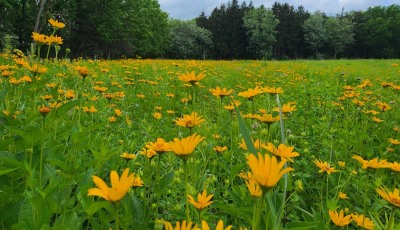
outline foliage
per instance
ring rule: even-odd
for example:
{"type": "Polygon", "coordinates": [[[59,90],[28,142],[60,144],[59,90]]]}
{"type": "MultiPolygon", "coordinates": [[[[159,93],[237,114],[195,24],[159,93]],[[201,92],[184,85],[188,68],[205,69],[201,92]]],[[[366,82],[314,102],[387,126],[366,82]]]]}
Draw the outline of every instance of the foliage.
{"type": "Polygon", "coordinates": [[[211,32],[201,27],[198,27],[194,21],[180,21],[176,20],[174,21],[170,21],[170,31],[169,48],[167,52],[167,56],[171,58],[182,59],[205,59],[208,52],[212,46],[211,32]]]}
{"type": "Polygon", "coordinates": [[[259,8],[247,11],[244,17],[244,26],[249,34],[250,38],[249,48],[252,49],[258,58],[268,58],[268,56],[271,56],[272,49],[272,45],[276,42],[275,36],[276,32],[276,27],[280,20],[275,19],[272,11],[262,7],[259,8]]]}

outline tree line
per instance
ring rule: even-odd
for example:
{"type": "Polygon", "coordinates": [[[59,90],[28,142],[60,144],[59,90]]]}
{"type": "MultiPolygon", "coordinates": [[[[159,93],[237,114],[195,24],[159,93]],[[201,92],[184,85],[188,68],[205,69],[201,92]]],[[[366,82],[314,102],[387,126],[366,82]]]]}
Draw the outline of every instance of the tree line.
{"type": "Polygon", "coordinates": [[[30,50],[32,31],[47,33],[51,30],[47,25],[47,19],[52,18],[64,22],[67,26],[56,35],[63,37],[63,47],[71,50],[70,57],[111,58],[135,57],[187,59],[284,59],[323,58],[400,58],[400,5],[370,7],[365,11],[350,11],[331,16],[319,11],[311,13],[301,6],[295,7],[286,3],[275,2],[271,8],[255,7],[250,3],[233,0],[214,8],[209,16],[202,12],[192,20],[178,20],[169,18],[167,13],[162,11],[157,0],[0,0],[0,29],[1,49],[12,46],[26,52],[30,50]]]}

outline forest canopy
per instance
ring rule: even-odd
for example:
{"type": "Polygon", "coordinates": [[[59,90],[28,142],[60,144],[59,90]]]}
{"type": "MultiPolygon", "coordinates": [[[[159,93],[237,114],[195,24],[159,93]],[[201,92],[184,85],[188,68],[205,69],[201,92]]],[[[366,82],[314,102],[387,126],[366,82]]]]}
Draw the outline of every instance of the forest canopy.
{"type": "Polygon", "coordinates": [[[32,32],[49,33],[50,29],[47,25],[47,19],[55,19],[66,24],[66,28],[56,33],[63,38],[63,47],[71,50],[70,57],[107,58],[115,59],[141,57],[150,58],[197,59],[288,59],[319,58],[400,58],[400,5],[370,7],[365,11],[346,11],[334,16],[329,16],[322,12],[308,12],[303,6],[295,7],[286,3],[275,2],[271,8],[255,7],[250,3],[233,0],[214,8],[210,15],[201,12],[198,17],[187,21],[172,19],[161,9],[158,0],[0,0],[0,13],[2,17],[0,28],[1,50],[11,46],[27,53],[32,42],[32,32]]]}

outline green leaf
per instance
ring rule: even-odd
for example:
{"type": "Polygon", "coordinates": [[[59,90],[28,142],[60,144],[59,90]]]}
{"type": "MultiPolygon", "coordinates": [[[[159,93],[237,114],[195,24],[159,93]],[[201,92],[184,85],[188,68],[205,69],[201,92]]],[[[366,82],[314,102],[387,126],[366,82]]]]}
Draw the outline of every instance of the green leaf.
{"type": "Polygon", "coordinates": [[[172,182],[174,178],[174,172],[170,172],[162,177],[158,182],[156,186],[155,192],[159,195],[159,194],[163,193],[172,182]]]}
{"type": "Polygon", "coordinates": [[[19,168],[16,168],[12,169],[0,169],[0,176],[8,174],[18,169],[19,168]]]}
{"type": "Polygon", "coordinates": [[[240,129],[247,147],[247,148],[249,151],[250,152],[256,155],[257,155],[257,151],[254,145],[249,133],[246,128],[245,124],[241,115],[240,112],[236,106],[235,105],[235,110],[238,120],[240,129]]]}
{"type": "Polygon", "coordinates": [[[71,211],[68,211],[64,214],[61,215],[56,219],[55,224],[54,224],[52,229],[57,230],[71,230],[78,229],[82,228],[82,219],[78,217],[78,216],[74,210],[69,210],[71,211]]]}
{"type": "Polygon", "coordinates": [[[6,152],[0,152],[0,160],[3,164],[5,163],[13,167],[16,167],[18,169],[24,170],[25,168],[23,163],[19,161],[14,159],[13,155],[9,154],[6,152]]]}
{"type": "Polygon", "coordinates": [[[304,230],[317,229],[319,224],[319,222],[315,221],[311,222],[294,222],[288,223],[285,227],[287,228],[285,229],[298,230],[304,230]]]}
{"type": "Polygon", "coordinates": [[[252,222],[252,216],[251,218],[252,209],[247,212],[246,214],[246,212],[243,207],[239,208],[229,205],[223,204],[219,204],[221,205],[214,205],[215,208],[220,209],[226,212],[235,217],[240,217],[250,225],[252,222]],[[250,214],[247,214],[248,212],[250,214]]]}
{"type": "Polygon", "coordinates": [[[94,215],[97,211],[103,208],[105,208],[109,206],[110,206],[110,202],[106,201],[102,201],[98,202],[95,202],[90,205],[85,211],[89,216],[90,216],[94,215]]]}

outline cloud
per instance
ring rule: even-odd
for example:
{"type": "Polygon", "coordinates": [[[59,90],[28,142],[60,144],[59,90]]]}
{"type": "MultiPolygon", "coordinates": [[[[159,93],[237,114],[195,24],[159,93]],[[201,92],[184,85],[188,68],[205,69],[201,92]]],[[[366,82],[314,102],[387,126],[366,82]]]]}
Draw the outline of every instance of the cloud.
{"type": "MultiPolygon", "coordinates": [[[[309,12],[314,12],[317,10],[324,12],[328,15],[335,15],[341,13],[343,7],[346,12],[353,10],[366,10],[370,7],[381,5],[384,6],[388,6],[392,4],[399,4],[397,0],[287,0],[285,1],[279,0],[276,2],[284,3],[286,2],[290,5],[297,7],[301,5],[309,12]]],[[[167,12],[171,18],[186,20],[196,18],[203,11],[205,11],[206,15],[209,15],[215,7],[219,7],[222,3],[228,3],[229,0],[159,0],[161,7],[161,9],[167,12]]],[[[253,6],[257,7],[262,4],[267,7],[271,7],[276,0],[252,0],[253,6]]],[[[239,0],[239,5],[243,2],[239,0]]],[[[245,1],[249,4],[250,0],[245,1]]]]}

